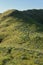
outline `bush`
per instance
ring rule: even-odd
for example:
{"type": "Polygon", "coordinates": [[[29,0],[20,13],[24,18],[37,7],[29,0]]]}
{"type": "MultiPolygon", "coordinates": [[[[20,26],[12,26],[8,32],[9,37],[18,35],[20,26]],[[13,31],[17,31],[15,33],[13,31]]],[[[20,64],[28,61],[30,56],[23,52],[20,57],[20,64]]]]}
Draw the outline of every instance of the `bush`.
{"type": "Polygon", "coordinates": [[[3,35],[0,35],[0,44],[3,40],[3,35]]]}

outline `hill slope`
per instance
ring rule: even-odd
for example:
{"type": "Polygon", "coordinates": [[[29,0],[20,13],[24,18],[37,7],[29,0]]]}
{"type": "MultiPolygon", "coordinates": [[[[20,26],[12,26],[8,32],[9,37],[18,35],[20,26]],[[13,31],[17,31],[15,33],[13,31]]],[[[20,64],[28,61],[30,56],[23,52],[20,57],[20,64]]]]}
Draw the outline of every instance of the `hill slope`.
{"type": "Polygon", "coordinates": [[[5,12],[0,15],[0,65],[43,65],[43,10],[31,10],[23,11],[13,10],[9,10],[5,12]]]}

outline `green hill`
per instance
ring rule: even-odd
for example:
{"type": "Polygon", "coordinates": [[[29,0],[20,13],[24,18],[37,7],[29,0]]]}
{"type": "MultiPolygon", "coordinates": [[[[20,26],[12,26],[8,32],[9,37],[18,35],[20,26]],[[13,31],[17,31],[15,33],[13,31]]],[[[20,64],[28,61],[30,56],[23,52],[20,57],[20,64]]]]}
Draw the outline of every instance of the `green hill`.
{"type": "Polygon", "coordinates": [[[5,12],[0,14],[0,65],[43,65],[43,9],[39,10],[34,10],[36,9],[31,10],[21,11],[16,10],[12,9],[14,10],[9,10],[5,12]]]}

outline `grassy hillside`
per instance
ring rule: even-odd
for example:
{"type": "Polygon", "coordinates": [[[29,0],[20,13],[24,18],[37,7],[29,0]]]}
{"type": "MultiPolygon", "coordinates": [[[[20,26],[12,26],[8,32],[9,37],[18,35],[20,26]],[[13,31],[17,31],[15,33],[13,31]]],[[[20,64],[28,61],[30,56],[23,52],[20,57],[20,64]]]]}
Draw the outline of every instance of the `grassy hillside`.
{"type": "Polygon", "coordinates": [[[12,9],[14,10],[9,10],[1,14],[0,15],[0,65],[43,65],[43,10],[34,10],[20,11],[16,10],[12,9]]]}

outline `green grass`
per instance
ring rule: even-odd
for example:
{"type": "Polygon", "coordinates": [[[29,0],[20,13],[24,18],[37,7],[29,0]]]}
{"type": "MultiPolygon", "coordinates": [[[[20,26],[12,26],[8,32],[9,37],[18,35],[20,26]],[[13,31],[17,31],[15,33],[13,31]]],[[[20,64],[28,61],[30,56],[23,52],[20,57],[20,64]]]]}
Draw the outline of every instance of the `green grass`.
{"type": "Polygon", "coordinates": [[[8,10],[10,11],[7,11],[1,14],[0,17],[0,65],[43,65],[43,27],[42,18],[41,21],[39,21],[42,15],[42,11],[38,10],[25,11],[21,12],[23,11],[12,10],[8,10]],[[40,18],[38,18],[39,13],[40,12],[41,16],[40,14],[40,18]],[[35,12],[36,16],[34,14],[35,12]]]}

